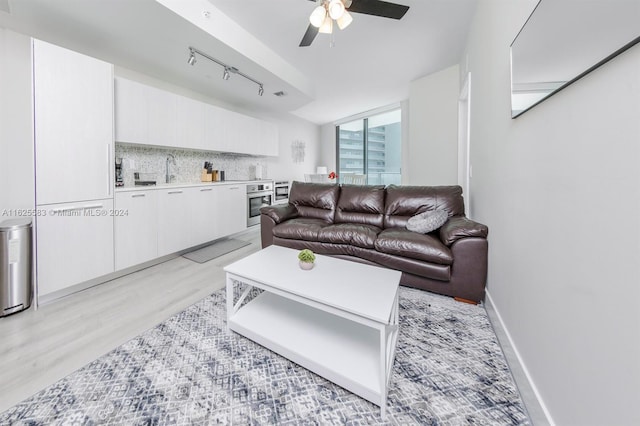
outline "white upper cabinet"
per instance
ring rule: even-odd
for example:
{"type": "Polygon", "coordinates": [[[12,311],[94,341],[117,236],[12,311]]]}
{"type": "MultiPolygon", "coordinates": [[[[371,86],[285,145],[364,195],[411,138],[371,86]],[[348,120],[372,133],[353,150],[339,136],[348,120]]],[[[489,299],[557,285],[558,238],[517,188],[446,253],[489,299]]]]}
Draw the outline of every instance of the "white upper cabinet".
{"type": "Polygon", "coordinates": [[[230,112],[214,105],[205,104],[204,108],[205,120],[205,150],[227,152],[229,151],[228,140],[226,136],[226,113],[230,112]]]}
{"type": "Polygon", "coordinates": [[[206,145],[205,130],[206,109],[204,103],[180,96],[176,98],[176,111],[175,115],[176,131],[176,145],[182,147],[196,149],[207,149],[206,145]]]}
{"type": "Polygon", "coordinates": [[[248,117],[232,111],[226,111],[224,125],[225,123],[225,139],[224,146],[226,147],[225,151],[246,154],[250,154],[250,150],[247,141],[247,134],[248,130],[247,125],[248,117]]]}
{"type": "Polygon", "coordinates": [[[125,79],[115,78],[115,93],[114,97],[115,107],[115,140],[120,142],[135,143],[149,143],[147,131],[148,127],[147,86],[125,79]]]}
{"type": "Polygon", "coordinates": [[[33,57],[35,144],[36,166],[36,201],[38,205],[86,200],[104,199],[113,196],[113,108],[113,65],[39,40],[33,40],[33,57]]]}
{"type": "Polygon", "coordinates": [[[121,78],[117,78],[115,86],[115,117],[116,141],[143,144],[246,154],[274,156],[278,156],[278,136],[277,127],[271,123],[189,98],[121,78]]]}
{"type": "Polygon", "coordinates": [[[149,87],[147,90],[147,100],[148,121],[147,125],[148,143],[154,145],[173,147],[184,147],[177,138],[178,128],[183,123],[178,123],[179,118],[177,114],[177,96],[165,91],[149,87]]]}
{"type": "Polygon", "coordinates": [[[273,123],[265,121],[260,121],[260,128],[259,132],[262,137],[258,140],[261,144],[263,150],[262,155],[271,156],[279,156],[279,134],[277,125],[273,123]]]}
{"type": "Polygon", "coordinates": [[[165,91],[125,79],[117,78],[115,82],[115,140],[121,142],[165,146],[180,146],[178,139],[178,119],[177,115],[178,107],[177,97],[165,91]]]}

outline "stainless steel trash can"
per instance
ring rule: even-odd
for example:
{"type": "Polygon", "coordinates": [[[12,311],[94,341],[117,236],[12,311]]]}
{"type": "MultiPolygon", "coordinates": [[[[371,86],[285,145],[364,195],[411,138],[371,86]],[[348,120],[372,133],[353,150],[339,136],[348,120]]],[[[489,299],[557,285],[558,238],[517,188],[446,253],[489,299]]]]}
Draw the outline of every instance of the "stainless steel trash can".
{"type": "Polygon", "coordinates": [[[32,225],[30,219],[11,219],[0,223],[0,318],[30,308],[32,297],[32,225]]]}

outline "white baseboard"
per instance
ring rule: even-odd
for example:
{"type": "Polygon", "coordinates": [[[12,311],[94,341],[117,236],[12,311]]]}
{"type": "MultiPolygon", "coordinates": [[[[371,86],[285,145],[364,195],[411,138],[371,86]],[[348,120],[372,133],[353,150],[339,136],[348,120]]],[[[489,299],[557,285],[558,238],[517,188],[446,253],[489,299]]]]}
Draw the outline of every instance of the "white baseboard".
{"type": "Polygon", "coordinates": [[[510,334],[508,329],[505,325],[498,310],[493,302],[490,292],[486,290],[485,308],[502,348],[513,375],[533,424],[537,426],[542,425],[546,425],[555,426],[555,423],[538,390],[510,334]]]}

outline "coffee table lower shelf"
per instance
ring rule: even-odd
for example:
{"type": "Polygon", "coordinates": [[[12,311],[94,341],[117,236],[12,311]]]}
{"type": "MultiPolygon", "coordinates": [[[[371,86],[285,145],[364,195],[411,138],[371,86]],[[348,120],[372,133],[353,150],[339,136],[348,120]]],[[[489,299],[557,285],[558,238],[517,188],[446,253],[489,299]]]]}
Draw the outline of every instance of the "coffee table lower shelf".
{"type": "Polygon", "coordinates": [[[235,312],[228,320],[228,328],[262,345],[377,405],[381,406],[384,418],[388,383],[394,356],[397,337],[397,328],[388,331],[376,329],[358,322],[332,314],[296,301],[265,291],[235,312]],[[381,334],[386,335],[381,343],[381,334]]]}

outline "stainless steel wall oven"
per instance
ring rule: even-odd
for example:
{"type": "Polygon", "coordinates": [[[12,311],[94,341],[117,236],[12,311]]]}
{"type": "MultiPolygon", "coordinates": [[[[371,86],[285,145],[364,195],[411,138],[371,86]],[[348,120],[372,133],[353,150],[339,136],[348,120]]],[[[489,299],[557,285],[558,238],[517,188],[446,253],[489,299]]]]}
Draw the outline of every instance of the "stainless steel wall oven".
{"type": "Polygon", "coordinates": [[[274,197],[273,204],[284,204],[288,203],[289,196],[290,182],[288,181],[276,181],[274,184],[274,197]]]}
{"type": "Polygon", "coordinates": [[[270,183],[250,184],[247,185],[247,226],[252,226],[260,224],[260,209],[265,206],[270,206],[273,202],[273,183],[269,182],[270,183]]]}

